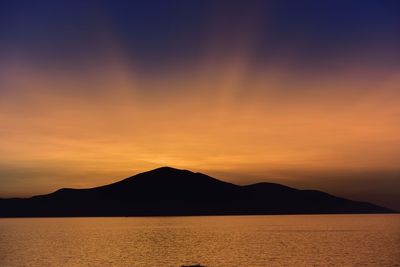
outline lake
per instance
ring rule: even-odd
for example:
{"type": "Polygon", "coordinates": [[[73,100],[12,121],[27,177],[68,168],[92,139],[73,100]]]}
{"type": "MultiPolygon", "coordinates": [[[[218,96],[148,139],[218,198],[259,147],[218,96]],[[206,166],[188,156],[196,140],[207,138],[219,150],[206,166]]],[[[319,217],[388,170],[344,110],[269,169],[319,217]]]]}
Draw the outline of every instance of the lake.
{"type": "Polygon", "coordinates": [[[213,216],[191,217],[134,217],[102,218],[36,218],[0,219],[0,266],[158,266],[170,266],[176,267],[186,264],[200,263],[208,267],[217,266],[400,266],[400,215],[289,215],[287,216],[213,216]]]}

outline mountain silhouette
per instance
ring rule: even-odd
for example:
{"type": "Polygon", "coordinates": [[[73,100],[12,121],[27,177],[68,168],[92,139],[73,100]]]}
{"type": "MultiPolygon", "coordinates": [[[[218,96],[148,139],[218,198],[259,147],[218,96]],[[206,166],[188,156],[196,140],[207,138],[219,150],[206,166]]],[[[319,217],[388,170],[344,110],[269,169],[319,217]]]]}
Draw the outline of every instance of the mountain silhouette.
{"type": "Polygon", "coordinates": [[[334,196],[320,191],[310,190],[300,190],[273,183],[259,183],[245,186],[241,186],[221,181],[204,174],[167,167],[162,167],[130,177],[112,184],[88,189],[73,189],[65,188],[46,195],[42,195],[26,198],[0,199],[0,217],[37,217],[76,216],[159,216],[182,215],[245,215],[268,214],[329,214],[352,213],[390,213],[395,211],[369,203],[354,201],[334,196]]]}

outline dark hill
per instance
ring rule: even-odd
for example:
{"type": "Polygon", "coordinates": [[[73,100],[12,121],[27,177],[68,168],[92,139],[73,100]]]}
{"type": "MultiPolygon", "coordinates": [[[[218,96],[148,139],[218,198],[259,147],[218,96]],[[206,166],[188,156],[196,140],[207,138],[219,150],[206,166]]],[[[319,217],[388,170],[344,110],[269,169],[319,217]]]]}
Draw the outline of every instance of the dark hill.
{"type": "Polygon", "coordinates": [[[365,202],[358,202],[337,197],[319,191],[307,190],[299,190],[274,183],[261,183],[245,186],[240,186],[218,180],[203,174],[166,167],[156,169],[139,174],[112,184],[88,189],[61,189],[53,193],[24,199],[0,199],[0,217],[79,216],[155,216],[178,215],[229,215],[272,214],[323,214],[346,213],[389,213],[394,211],[365,202]]]}

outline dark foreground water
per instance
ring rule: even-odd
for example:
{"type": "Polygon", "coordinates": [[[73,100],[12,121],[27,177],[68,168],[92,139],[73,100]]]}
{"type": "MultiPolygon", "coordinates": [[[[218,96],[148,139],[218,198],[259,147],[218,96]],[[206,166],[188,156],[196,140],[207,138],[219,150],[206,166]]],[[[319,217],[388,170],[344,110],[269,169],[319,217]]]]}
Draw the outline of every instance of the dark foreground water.
{"type": "Polygon", "coordinates": [[[141,218],[50,218],[28,219],[0,219],[0,266],[144,266],[180,266],[184,264],[200,263],[209,266],[400,266],[400,215],[312,215],[308,216],[232,216],[210,217],[163,217],[141,218]]]}

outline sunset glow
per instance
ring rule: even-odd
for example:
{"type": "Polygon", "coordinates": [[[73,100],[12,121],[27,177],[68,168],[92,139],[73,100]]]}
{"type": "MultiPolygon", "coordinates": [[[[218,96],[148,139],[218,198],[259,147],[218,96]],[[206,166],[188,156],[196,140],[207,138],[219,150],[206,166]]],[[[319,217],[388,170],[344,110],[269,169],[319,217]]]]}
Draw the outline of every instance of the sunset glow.
{"type": "MultiPolygon", "coordinates": [[[[190,23],[201,24],[199,33],[187,32],[179,19],[171,22],[171,33],[160,26],[165,20],[149,22],[154,18],[150,14],[143,26],[133,23],[122,32],[114,29],[120,21],[113,16],[124,7],[105,8],[99,4],[95,12],[83,8],[80,12],[91,34],[65,26],[63,19],[37,18],[34,9],[25,14],[16,11],[5,18],[1,26],[0,65],[0,197],[25,196],[52,191],[61,187],[90,187],[112,182],[139,172],[165,165],[208,173],[225,180],[244,184],[256,181],[272,181],[314,188],[324,188],[350,196],[366,193],[370,199],[396,207],[396,198],[400,184],[400,65],[392,59],[398,56],[399,40],[394,31],[369,28],[367,24],[381,23],[394,28],[399,25],[398,17],[381,18],[379,11],[348,7],[377,16],[355,24],[351,17],[341,18],[352,27],[348,33],[337,33],[340,40],[336,43],[312,35],[315,26],[312,22],[290,31],[291,25],[281,25],[279,17],[286,15],[277,7],[262,6],[271,12],[257,12],[257,4],[242,12],[234,6],[222,13],[215,12],[205,18],[198,12],[190,23]],[[135,27],[147,27],[147,33],[163,37],[148,37],[146,50],[134,45],[135,27]],[[390,199],[367,193],[374,187],[389,190],[390,199]],[[53,28],[66,31],[68,40],[60,41],[53,28]],[[45,49],[54,43],[59,53],[45,49]],[[13,30],[16,36],[6,37],[6,32],[13,30]],[[375,185],[365,186],[364,181],[373,181],[375,185]],[[46,24],[53,20],[55,26],[46,24]],[[34,48],[27,48],[26,41],[34,48]],[[282,27],[289,30],[276,31],[282,27]],[[86,37],[77,41],[79,35],[86,37]]],[[[328,21],[317,30],[327,30],[334,22],[328,21]]],[[[69,17],[60,7],[53,12],[69,17]]],[[[176,10],[178,18],[185,15],[176,10]]],[[[175,12],[173,7],[164,12],[175,12]]]]}

